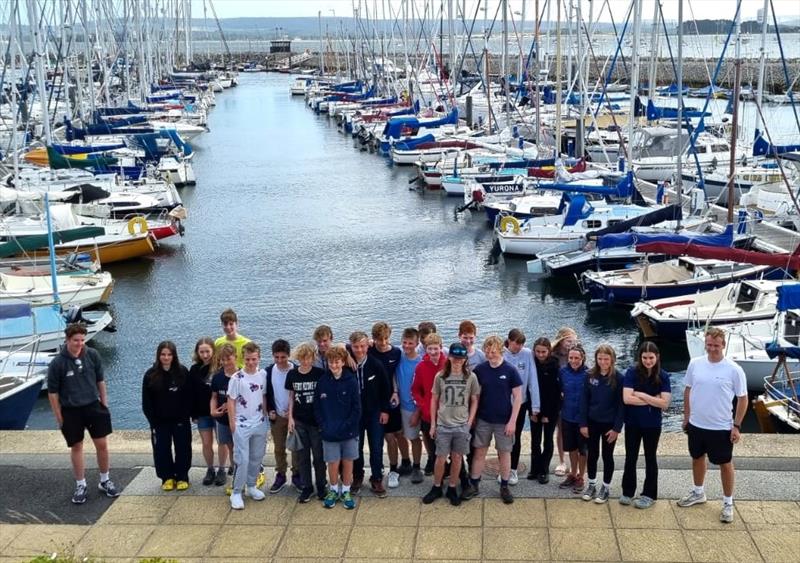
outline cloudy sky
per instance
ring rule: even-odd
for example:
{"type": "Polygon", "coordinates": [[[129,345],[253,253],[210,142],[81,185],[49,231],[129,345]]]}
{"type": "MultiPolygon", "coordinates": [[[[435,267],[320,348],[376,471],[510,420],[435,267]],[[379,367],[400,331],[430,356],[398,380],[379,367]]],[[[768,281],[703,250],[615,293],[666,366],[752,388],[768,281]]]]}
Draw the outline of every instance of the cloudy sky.
{"type": "MultiPolygon", "coordinates": [[[[397,12],[402,4],[402,0],[329,0],[325,1],[311,0],[213,0],[219,18],[248,17],[316,17],[320,11],[324,17],[352,16],[354,5],[366,6],[371,14],[376,5],[380,15],[385,6],[388,15],[390,7],[397,12]]],[[[684,19],[705,19],[732,18],[735,11],[736,0],[684,0],[684,19]]],[[[594,17],[603,21],[609,21],[609,7],[615,19],[624,16],[631,0],[582,0],[583,9],[587,17],[590,2],[594,4],[594,17]]],[[[800,0],[771,0],[780,19],[800,18],[800,0]]],[[[757,12],[764,4],[764,0],[742,0],[742,17],[744,21],[755,19],[757,12]]],[[[667,20],[677,20],[678,0],[662,0],[664,15],[667,20]]],[[[408,0],[409,4],[415,2],[418,10],[422,12],[426,3],[438,13],[441,0],[408,0]]],[[[453,0],[455,6],[465,2],[467,15],[471,18],[478,4],[478,0],[453,0]]],[[[654,12],[654,0],[643,0],[643,19],[651,19],[654,12]]],[[[193,17],[202,17],[204,0],[192,0],[193,17]]],[[[523,0],[509,0],[510,10],[521,13],[523,0]]],[[[531,15],[534,7],[534,0],[525,0],[527,19],[532,19],[531,15]]],[[[500,0],[488,0],[490,18],[495,12],[500,0]]],[[[555,4],[553,4],[551,18],[555,20],[555,4]]],[[[540,6],[545,6],[545,0],[539,0],[540,6]]],[[[480,5],[484,6],[488,3],[483,1],[480,5]]]]}

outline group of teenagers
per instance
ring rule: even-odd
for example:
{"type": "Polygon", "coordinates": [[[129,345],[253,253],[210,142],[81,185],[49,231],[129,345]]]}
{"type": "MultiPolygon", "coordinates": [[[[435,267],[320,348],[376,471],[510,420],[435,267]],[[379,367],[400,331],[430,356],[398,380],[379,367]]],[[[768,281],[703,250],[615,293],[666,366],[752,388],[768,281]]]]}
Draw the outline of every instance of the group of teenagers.
{"type": "MultiPolygon", "coordinates": [[[[529,420],[531,434],[531,459],[527,478],[546,485],[556,444],[560,455],[554,473],[564,479],[557,486],[598,504],[609,501],[617,439],[624,427],[625,460],[620,503],[647,510],[658,500],[657,450],[664,413],[671,401],[670,375],[661,368],[659,348],[651,341],[641,344],[634,364],[621,373],[613,347],[603,343],[594,350],[592,365],[573,328],[561,328],[553,340],[538,337],[528,349],[524,332],[515,328],[503,339],[492,334],[476,347],[477,327],[471,320],[460,322],[457,341],[445,347],[434,323],[426,322],[402,331],[400,348],[392,344],[389,324],[377,322],[370,333],[352,332],[346,344],[335,344],[330,326],[316,327],[312,341],[292,348],[286,340],[278,339],[271,346],[272,363],[262,369],[262,348],[239,333],[236,313],[228,308],[220,317],[224,334],[217,339],[201,338],[195,345],[192,366],[187,369],[179,361],[175,345],[169,341],[159,343],[154,364],[145,373],[142,385],[142,410],[150,425],[155,469],[163,490],[188,490],[193,421],[200,435],[207,470],[202,485],[225,486],[233,509],[243,509],[245,495],[256,501],[265,499],[263,462],[269,433],[273,441],[277,473],[267,492],[275,494],[291,483],[299,492],[298,502],[309,502],[315,495],[326,508],[356,506],[355,494],[364,486],[365,464],[370,466],[369,488],[376,497],[384,498],[384,446],[389,460],[388,489],[399,487],[404,476],[417,485],[432,475],[432,488],[422,499],[427,505],[445,496],[453,506],[478,495],[488,448],[493,444],[499,458],[499,496],[507,505],[515,500],[510,488],[518,483],[522,431],[529,420]],[[644,446],[645,480],[638,497],[636,470],[640,448],[644,446]],[[603,457],[602,479],[598,481],[598,460],[603,457]],[[427,451],[427,463],[422,467],[422,447],[427,451]],[[215,465],[214,435],[218,445],[215,465]]],[[[747,405],[746,381],[741,367],[724,357],[725,332],[711,327],[706,334],[706,356],[691,360],[686,375],[684,426],[693,463],[694,488],[677,503],[679,507],[705,503],[706,459],[720,466],[724,494],[721,521],[733,521],[733,475],[732,452],[747,405]]],[[[59,400],[57,376],[47,379],[54,411],[59,400]]]]}

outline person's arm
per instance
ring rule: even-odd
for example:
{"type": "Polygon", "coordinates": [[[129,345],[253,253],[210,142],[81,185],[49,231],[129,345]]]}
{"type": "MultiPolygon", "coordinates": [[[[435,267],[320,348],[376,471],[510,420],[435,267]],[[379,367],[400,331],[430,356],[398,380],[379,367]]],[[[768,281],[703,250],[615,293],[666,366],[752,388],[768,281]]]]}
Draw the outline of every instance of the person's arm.
{"type": "Polygon", "coordinates": [[[431,396],[430,408],[431,418],[431,422],[429,434],[431,438],[435,438],[436,432],[436,422],[437,418],[439,401],[439,397],[434,386],[434,390],[431,396]]]}
{"type": "MultiPolygon", "coordinates": [[[[615,441],[622,430],[624,423],[624,404],[622,394],[622,388],[619,384],[619,380],[617,380],[617,387],[613,390],[617,408],[616,409],[615,419],[612,428],[612,430],[607,433],[607,438],[609,443],[615,441]]],[[[617,378],[619,378],[619,374],[617,372],[617,378]]]]}
{"type": "Polygon", "coordinates": [[[288,394],[289,398],[289,404],[287,418],[288,416],[288,432],[293,432],[295,425],[293,415],[294,409],[295,395],[294,390],[289,390],[288,394]]]}
{"type": "Polygon", "coordinates": [[[236,426],[236,414],[235,399],[229,396],[227,400],[228,423],[232,433],[235,432],[236,426]]]}
{"type": "Polygon", "coordinates": [[[376,376],[379,381],[379,391],[380,409],[381,409],[379,422],[382,424],[387,424],[389,417],[389,411],[391,407],[392,387],[389,377],[383,365],[380,361],[375,360],[374,363],[376,371],[376,376]]]}
{"type": "Polygon", "coordinates": [[[740,428],[748,407],[748,396],[746,393],[745,395],[736,397],[736,408],[734,418],[734,424],[731,430],[731,442],[735,444],[740,440],[741,434],[740,428]]]}
{"type": "Polygon", "coordinates": [[[645,399],[641,397],[635,392],[633,388],[629,387],[623,387],[623,401],[625,405],[636,406],[646,406],[649,404],[645,399]]]}
{"type": "MultiPolygon", "coordinates": [[[[689,423],[690,413],[690,399],[691,387],[687,385],[684,389],[683,401],[684,403],[684,413],[682,425],[683,430],[686,431],[689,423]]],[[[738,403],[737,406],[738,409],[738,403]]]]}
{"type": "Polygon", "coordinates": [[[537,370],[533,356],[532,352],[528,364],[528,388],[527,392],[529,403],[529,412],[533,415],[538,415],[541,411],[541,395],[539,387],[537,370]]]}
{"type": "Polygon", "coordinates": [[[579,408],[579,412],[578,416],[581,435],[588,439],[588,411],[589,395],[591,391],[588,381],[588,376],[584,376],[584,382],[580,389],[579,408]]]}
{"type": "Polygon", "coordinates": [[[55,393],[49,392],[48,397],[51,409],[53,413],[59,428],[63,425],[63,420],[60,403],[59,394],[55,393]]]}
{"type": "Polygon", "coordinates": [[[470,402],[468,424],[471,429],[474,425],[479,402],[480,394],[473,394],[470,398],[470,402]]]}
{"type": "Polygon", "coordinates": [[[108,408],[107,389],[105,381],[101,380],[97,384],[99,395],[99,399],[101,403],[104,407],[108,408]]]}
{"type": "Polygon", "coordinates": [[[643,392],[634,392],[634,396],[633,398],[643,402],[648,405],[664,410],[668,409],[671,399],[671,393],[660,392],[658,396],[653,396],[643,392]]]}
{"type": "Polygon", "coordinates": [[[507,436],[514,436],[516,429],[516,422],[522,402],[522,391],[521,386],[513,387],[512,394],[512,410],[510,418],[506,425],[504,434],[507,436]]]}
{"type": "Polygon", "coordinates": [[[153,426],[153,410],[151,393],[148,387],[148,377],[146,373],[142,382],[142,390],[141,394],[142,406],[142,411],[150,426],[153,426]]]}
{"type": "Polygon", "coordinates": [[[415,370],[414,376],[412,380],[411,390],[411,394],[415,404],[416,408],[410,420],[410,425],[415,426],[418,424],[421,417],[421,405],[424,399],[424,394],[423,387],[421,383],[421,375],[419,371],[415,370]]]}
{"type": "Polygon", "coordinates": [[[270,420],[275,420],[277,414],[277,410],[274,397],[274,391],[272,385],[272,378],[273,366],[269,366],[266,370],[265,402],[265,410],[270,420]]]}

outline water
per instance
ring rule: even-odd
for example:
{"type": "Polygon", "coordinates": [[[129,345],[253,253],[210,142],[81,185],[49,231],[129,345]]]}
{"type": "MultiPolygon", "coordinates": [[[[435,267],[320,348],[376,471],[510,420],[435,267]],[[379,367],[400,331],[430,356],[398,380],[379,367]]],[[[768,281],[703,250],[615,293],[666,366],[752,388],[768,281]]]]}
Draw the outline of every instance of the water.
{"type": "MultiPolygon", "coordinates": [[[[446,343],[455,340],[459,321],[471,318],[477,323],[480,337],[521,327],[531,342],[541,334],[552,338],[562,325],[574,326],[589,351],[601,342],[609,342],[620,354],[619,367],[628,367],[637,344],[637,331],[624,309],[588,310],[571,279],[535,281],[527,274],[525,261],[496,255],[485,215],[455,215],[458,199],[408,190],[413,168],[391,167],[383,157],[359,152],[326,116],[317,116],[287,92],[290,79],[284,75],[242,74],[240,86],[220,94],[209,120],[210,132],[196,139],[194,165],[199,184],[181,191],[189,213],[185,238],[163,243],[156,257],[108,267],[117,282],[111,302],[119,332],[101,334],[92,342],[104,359],[113,421],[117,428],[145,428],[140,396],[143,373],[154,362],[157,343],[168,338],[176,342],[181,361],[187,364],[198,336],[220,336],[219,312],[230,306],[238,312],[241,332],[268,349],[273,339],[286,338],[294,345],[310,339],[315,325],[330,324],[338,341],[354,330],[368,330],[376,320],[388,321],[394,329],[393,342],[398,343],[403,328],[427,319],[436,322],[446,343]]],[[[664,367],[677,372],[673,378],[674,403],[667,415],[667,427],[677,430],[681,417],[682,374],[688,359],[683,345],[663,351],[664,367]]],[[[54,428],[54,421],[44,398],[37,405],[29,425],[35,428],[54,428]]]]}

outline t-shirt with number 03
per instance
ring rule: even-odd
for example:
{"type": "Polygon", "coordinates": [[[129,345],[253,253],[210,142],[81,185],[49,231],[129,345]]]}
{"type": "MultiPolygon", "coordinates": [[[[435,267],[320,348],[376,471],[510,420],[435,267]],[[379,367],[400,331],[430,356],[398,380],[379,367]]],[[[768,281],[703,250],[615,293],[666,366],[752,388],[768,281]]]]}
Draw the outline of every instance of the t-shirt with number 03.
{"type": "Polygon", "coordinates": [[[433,387],[433,394],[438,396],[437,424],[446,427],[455,427],[464,425],[468,422],[470,397],[480,395],[480,386],[474,373],[470,372],[467,378],[452,374],[448,377],[444,377],[442,373],[437,374],[433,387]]]}

